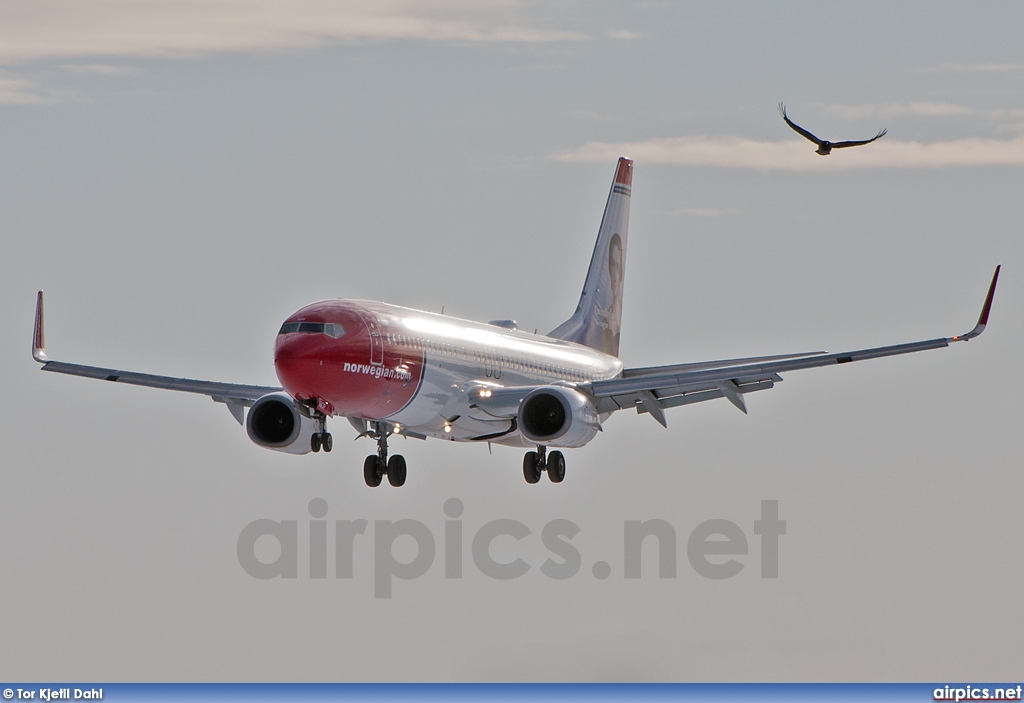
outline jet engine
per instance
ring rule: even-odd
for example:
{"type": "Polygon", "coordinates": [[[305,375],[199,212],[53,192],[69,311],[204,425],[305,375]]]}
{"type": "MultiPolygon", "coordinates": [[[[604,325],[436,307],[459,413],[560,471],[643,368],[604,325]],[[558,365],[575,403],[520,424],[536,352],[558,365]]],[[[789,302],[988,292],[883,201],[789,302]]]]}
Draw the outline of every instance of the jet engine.
{"type": "Polygon", "coordinates": [[[533,443],[561,447],[581,447],[591,440],[600,428],[599,417],[591,401],[583,394],[571,388],[555,386],[549,386],[533,390],[521,401],[518,411],[518,426],[523,437],[533,443]]]}
{"type": "Polygon", "coordinates": [[[262,447],[293,454],[305,454],[311,452],[311,436],[318,428],[316,422],[302,413],[293,399],[285,393],[271,393],[256,400],[249,410],[246,419],[246,431],[252,441],[262,447]]]}

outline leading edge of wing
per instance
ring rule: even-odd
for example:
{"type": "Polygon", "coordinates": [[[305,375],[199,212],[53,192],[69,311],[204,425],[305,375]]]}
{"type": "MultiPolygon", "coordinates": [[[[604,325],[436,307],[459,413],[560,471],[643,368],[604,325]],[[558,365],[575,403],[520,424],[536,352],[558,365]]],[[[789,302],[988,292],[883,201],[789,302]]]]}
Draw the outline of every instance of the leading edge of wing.
{"type": "Polygon", "coordinates": [[[760,356],[687,363],[650,367],[637,367],[623,369],[622,378],[650,377],[672,373],[676,373],[703,370],[764,362],[784,360],[825,355],[827,351],[807,352],[765,356],[760,356]]]}
{"type": "Polygon", "coordinates": [[[43,291],[38,291],[33,336],[32,356],[35,360],[42,364],[42,370],[83,377],[154,388],[180,391],[210,396],[216,401],[223,402],[230,401],[247,405],[266,394],[281,391],[281,387],[275,387],[207,381],[142,373],[49,360],[45,350],[43,320],[43,291]]]}
{"type": "Polygon", "coordinates": [[[820,145],[824,140],[817,137],[809,131],[793,122],[788,116],[784,103],[780,102],[778,108],[780,113],[787,125],[810,141],[820,145]]]}
{"type": "Polygon", "coordinates": [[[685,365],[679,365],[678,370],[599,381],[582,384],[581,388],[597,398],[664,389],[671,389],[674,394],[707,389],[722,383],[742,379],[766,379],[778,373],[909,353],[948,346],[951,342],[968,341],[980,335],[986,327],[991,309],[999,273],[1001,267],[997,265],[977,325],[966,334],[908,343],[836,353],[827,353],[772,361],[768,356],[752,363],[740,363],[733,365],[685,369],[685,365]]]}
{"type": "Polygon", "coordinates": [[[218,401],[235,401],[247,405],[266,394],[281,391],[281,387],[275,387],[228,383],[142,373],[54,361],[47,361],[42,365],[41,370],[126,384],[205,395],[209,396],[218,401]]]}

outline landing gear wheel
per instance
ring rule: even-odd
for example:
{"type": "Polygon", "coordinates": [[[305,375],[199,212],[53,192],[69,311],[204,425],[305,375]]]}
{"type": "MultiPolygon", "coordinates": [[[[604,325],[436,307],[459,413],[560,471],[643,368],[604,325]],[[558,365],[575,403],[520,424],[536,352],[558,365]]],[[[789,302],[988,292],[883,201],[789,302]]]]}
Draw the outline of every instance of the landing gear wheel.
{"type": "Polygon", "coordinates": [[[333,439],[331,434],[323,431],[321,440],[323,452],[331,452],[333,445],[333,439]]]}
{"type": "Polygon", "coordinates": [[[540,468],[538,453],[533,451],[529,451],[524,455],[523,469],[525,480],[531,484],[535,484],[540,480],[541,474],[541,466],[540,468]]]}
{"type": "Polygon", "coordinates": [[[400,455],[394,455],[387,461],[387,477],[390,484],[395,487],[399,487],[405,484],[407,473],[407,466],[404,457],[400,455]]]}
{"type": "Polygon", "coordinates": [[[313,433],[310,440],[311,446],[311,450],[315,453],[321,451],[322,442],[322,438],[320,433],[313,433]]]}
{"type": "Polygon", "coordinates": [[[383,472],[383,468],[382,463],[377,455],[368,455],[364,461],[364,480],[369,487],[376,487],[381,484],[383,472]]]}
{"type": "Polygon", "coordinates": [[[565,476],[565,460],[563,454],[559,451],[553,451],[548,455],[547,464],[547,471],[549,479],[553,483],[561,483],[565,476]]]}

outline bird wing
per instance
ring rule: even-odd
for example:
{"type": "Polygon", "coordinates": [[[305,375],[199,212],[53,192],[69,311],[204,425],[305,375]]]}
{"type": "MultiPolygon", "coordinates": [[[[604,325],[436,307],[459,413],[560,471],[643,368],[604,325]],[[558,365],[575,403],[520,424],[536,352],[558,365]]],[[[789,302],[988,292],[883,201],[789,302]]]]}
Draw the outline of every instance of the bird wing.
{"type": "Polygon", "coordinates": [[[820,139],[810,132],[791,121],[788,117],[783,103],[779,103],[779,111],[785,122],[795,131],[809,140],[814,142],[820,146],[824,140],[820,139]]]}
{"type": "Polygon", "coordinates": [[[863,145],[870,143],[887,134],[887,129],[882,129],[876,136],[870,139],[857,141],[845,141],[831,144],[833,148],[840,148],[863,145]]]}

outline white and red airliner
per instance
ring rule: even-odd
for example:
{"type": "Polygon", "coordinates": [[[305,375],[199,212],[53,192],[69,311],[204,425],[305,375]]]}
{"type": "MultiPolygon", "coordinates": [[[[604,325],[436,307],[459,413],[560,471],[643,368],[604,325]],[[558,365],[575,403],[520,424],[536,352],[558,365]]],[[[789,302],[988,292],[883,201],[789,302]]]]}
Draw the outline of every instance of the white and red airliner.
{"type": "Polygon", "coordinates": [[[545,470],[552,483],[564,480],[566,462],[560,449],[581,447],[593,439],[608,416],[621,408],[649,414],[665,427],[665,409],[723,397],[745,413],[744,394],[770,388],[781,381],[780,373],[944,347],[982,334],[989,316],[999,272],[997,265],[977,325],[964,335],[840,353],[817,352],[745,358],[628,369],[618,357],[623,284],[633,163],[622,157],[618,162],[578,307],[570,318],[547,335],[525,332],[509,319],[480,323],[384,303],[359,300],[326,300],[303,307],[285,320],[276,337],[274,361],[281,388],[166,377],[48,360],[43,344],[43,292],[38,293],[32,356],[47,371],[206,395],[226,405],[257,446],[295,454],[332,450],[333,441],[325,426],[329,417],[345,417],[361,435],[377,440],[377,452],[364,460],[364,481],[378,487],[385,475],[393,486],[404,485],[407,473],[404,457],[387,453],[390,435],[531,447],[524,457],[524,476],[529,483],[537,483],[545,470]]]}

